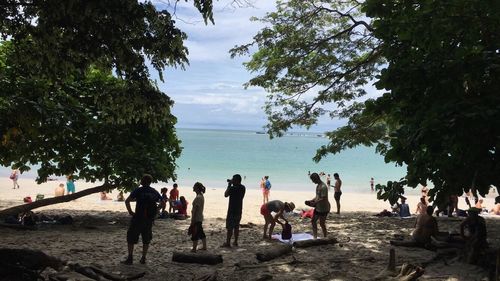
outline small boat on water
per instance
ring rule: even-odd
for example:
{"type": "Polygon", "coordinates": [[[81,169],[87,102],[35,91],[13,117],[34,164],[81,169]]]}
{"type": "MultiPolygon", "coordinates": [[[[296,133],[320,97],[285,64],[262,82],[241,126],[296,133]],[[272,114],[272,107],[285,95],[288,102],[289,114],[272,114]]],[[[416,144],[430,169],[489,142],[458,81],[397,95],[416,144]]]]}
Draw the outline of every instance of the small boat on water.
{"type": "Polygon", "coordinates": [[[256,134],[265,134],[265,132],[259,131],[257,131],[256,134]]]}

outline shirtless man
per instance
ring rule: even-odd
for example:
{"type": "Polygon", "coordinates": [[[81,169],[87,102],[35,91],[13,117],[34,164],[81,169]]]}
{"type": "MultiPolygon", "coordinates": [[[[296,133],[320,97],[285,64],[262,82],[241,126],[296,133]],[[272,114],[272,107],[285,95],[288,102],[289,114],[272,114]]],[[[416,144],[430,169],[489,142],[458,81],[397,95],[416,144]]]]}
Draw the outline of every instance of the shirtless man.
{"type": "Polygon", "coordinates": [[[479,216],[480,209],[474,208],[470,208],[468,211],[468,217],[461,223],[460,228],[460,234],[462,238],[466,241],[465,252],[465,261],[468,263],[476,263],[478,259],[486,248],[488,247],[487,240],[487,232],[486,225],[485,221],[483,217],[479,216]]]}
{"type": "Polygon", "coordinates": [[[434,209],[431,205],[426,208],[426,212],[419,215],[416,220],[414,233],[413,231],[412,236],[415,241],[423,246],[431,242],[431,236],[436,236],[438,232],[438,227],[436,219],[432,216],[434,209]]]}
{"type": "Polygon", "coordinates": [[[491,210],[491,214],[496,215],[500,215],[500,196],[497,196],[495,199],[495,205],[491,210]]]}
{"type": "Polygon", "coordinates": [[[334,173],[335,184],[334,185],[334,198],[336,202],[337,208],[337,214],[340,214],[340,199],[342,194],[341,189],[342,182],[340,178],[338,173],[334,173]]]}

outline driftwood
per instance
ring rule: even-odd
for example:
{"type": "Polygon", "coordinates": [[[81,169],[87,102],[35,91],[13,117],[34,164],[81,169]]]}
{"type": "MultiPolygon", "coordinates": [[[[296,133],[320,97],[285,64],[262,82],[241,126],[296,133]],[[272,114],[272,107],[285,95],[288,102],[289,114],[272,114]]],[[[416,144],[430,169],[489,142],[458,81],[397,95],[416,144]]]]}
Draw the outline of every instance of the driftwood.
{"type": "Polygon", "coordinates": [[[422,267],[415,266],[407,263],[405,263],[400,267],[396,267],[395,250],[391,247],[390,251],[388,267],[378,274],[373,280],[396,281],[416,281],[419,277],[423,275],[424,271],[422,267]]]}
{"type": "Polygon", "coordinates": [[[175,262],[190,263],[206,264],[213,265],[218,264],[223,262],[223,260],[222,255],[218,255],[207,253],[192,253],[174,252],[171,260],[175,262]]]}
{"type": "Polygon", "coordinates": [[[495,280],[500,280],[500,248],[497,252],[496,263],[495,276],[495,280]]]}
{"type": "Polygon", "coordinates": [[[144,276],[146,272],[142,272],[126,276],[118,275],[106,272],[96,265],[84,266],[77,264],[70,263],[49,255],[37,250],[23,249],[14,249],[4,248],[0,250],[0,280],[43,280],[38,273],[49,267],[57,271],[61,270],[64,266],[68,267],[64,270],[51,275],[50,280],[90,280],[104,280],[121,281],[134,280],[144,276]],[[22,279],[21,276],[29,276],[29,279],[22,279]]]}
{"type": "Polygon", "coordinates": [[[68,195],[56,197],[49,198],[35,201],[31,203],[24,204],[8,208],[0,211],[0,218],[4,218],[10,215],[18,216],[18,214],[27,212],[34,209],[50,205],[62,203],[71,201],[85,196],[103,191],[110,190],[115,188],[115,186],[108,185],[104,185],[95,187],[87,189],[68,195]]]}
{"type": "Polygon", "coordinates": [[[277,245],[271,246],[271,247],[260,252],[257,252],[256,255],[257,260],[261,261],[262,262],[271,260],[289,253],[292,252],[292,247],[289,245],[283,244],[279,244],[277,245]]]}
{"type": "Polygon", "coordinates": [[[47,255],[40,251],[36,250],[24,249],[20,249],[2,248],[0,251],[0,266],[7,266],[12,265],[16,266],[21,266],[27,269],[41,271],[48,267],[50,267],[56,270],[61,269],[64,264],[63,260],[47,255]]]}
{"type": "Polygon", "coordinates": [[[339,242],[336,238],[329,238],[327,239],[314,239],[299,241],[294,242],[293,245],[294,247],[299,248],[304,248],[308,247],[324,245],[340,243],[339,242]]]}

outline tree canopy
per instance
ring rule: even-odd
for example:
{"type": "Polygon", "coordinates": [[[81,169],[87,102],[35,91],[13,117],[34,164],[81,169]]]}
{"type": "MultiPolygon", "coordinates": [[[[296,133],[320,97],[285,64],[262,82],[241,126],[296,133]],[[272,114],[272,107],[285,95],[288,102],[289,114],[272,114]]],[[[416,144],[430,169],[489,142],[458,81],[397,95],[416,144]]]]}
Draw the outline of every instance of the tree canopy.
{"type": "Polygon", "coordinates": [[[327,113],[331,118],[347,118],[347,124],[327,133],[330,143],[319,148],[314,159],[318,161],[326,155],[359,145],[374,145],[387,161],[408,167],[406,177],[379,187],[379,198],[395,201],[405,185],[412,187],[430,182],[434,185],[430,195],[439,201],[445,201],[448,195],[459,194],[471,188],[484,195],[492,185],[499,187],[500,173],[499,149],[500,143],[500,96],[500,3],[496,1],[466,0],[452,1],[397,1],[389,0],[305,1],[278,2],[276,12],[268,14],[260,20],[267,26],[255,36],[253,42],[231,49],[232,55],[244,54],[257,47],[246,67],[257,75],[246,84],[263,87],[270,93],[265,108],[269,121],[267,128],[271,136],[278,136],[295,125],[310,127],[318,122],[318,117],[327,113]],[[367,99],[365,90],[371,83],[384,93],[376,98],[367,99]]]}
{"type": "MultiPolygon", "coordinates": [[[[170,112],[173,102],[168,96],[161,92],[149,77],[148,65],[152,65],[159,73],[167,67],[182,67],[188,63],[188,52],[183,43],[187,35],[177,28],[171,12],[157,9],[151,2],[128,0],[66,0],[56,1],[34,0],[7,0],[0,3],[0,33],[3,39],[0,52],[0,165],[19,167],[23,172],[35,163],[39,165],[37,182],[45,182],[49,176],[73,174],[87,181],[103,181],[110,187],[120,187],[129,190],[134,187],[138,178],[144,173],[151,173],[155,180],[164,181],[175,178],[175,161],[180,155],[181,148],[175,132],[176,119],[170,112]]],[[[193,4],[201,14],[205,21],[212,21],[212,1],[193,0],[193,4]]]]}

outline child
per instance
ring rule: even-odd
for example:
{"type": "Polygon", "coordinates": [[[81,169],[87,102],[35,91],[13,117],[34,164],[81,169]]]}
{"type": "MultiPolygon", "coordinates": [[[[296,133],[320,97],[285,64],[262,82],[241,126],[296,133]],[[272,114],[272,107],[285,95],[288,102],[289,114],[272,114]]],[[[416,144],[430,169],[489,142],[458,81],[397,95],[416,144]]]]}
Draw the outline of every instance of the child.
{"type": "Polygon", "coordinates": [[[177,202],[175,201],[179,200],[179,195],[178,186],[176,183],[173,185],[173,189],[170,191],[169,204],[169,213],[172,212],[173,209],[177,202]]]}
{"type": "Polygon", "coordinates": [[[193,242],[193,247],[191,252],[196,252],[197,250],[198,240],[202,240],[203,247],[199,250],[207,250],[206,240],[206,236],[204,232],[202,224],[203,220],[204,198],[203,194],[205,193],[206,189],[201,183],[197,182],[193,185],[193,190],[196,194],[196,198],[193,201],[191,224],[189,229],[191,234],[191,239],[193,242]]]}
{"type": "Polygon", "coordinates": [[[162,215],[165,211],[167,202],[168,202],[169,198],[167,196],[168,188],[162,188],[161,191],[161,197],[162,197],[160,205],[162,215]]]}

